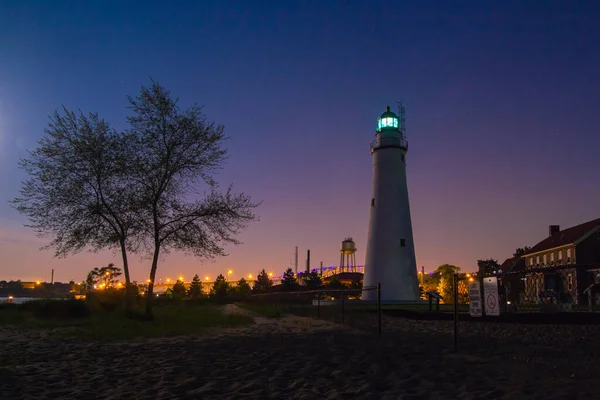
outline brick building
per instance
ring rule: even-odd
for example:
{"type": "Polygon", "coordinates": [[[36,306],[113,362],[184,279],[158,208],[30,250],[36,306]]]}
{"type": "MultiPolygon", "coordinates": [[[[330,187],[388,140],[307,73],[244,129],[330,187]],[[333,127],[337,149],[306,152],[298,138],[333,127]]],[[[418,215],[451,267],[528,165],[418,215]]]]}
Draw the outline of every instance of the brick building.
{"type": "Polygon", "coordinates": [[[600,218],[562,230],[559,225],[550,225],[549,230],[549,235],[526,252],[522,257],[522,263],[517,267],[524,268],[524,287],[520,299],[520,303],[538,303],[545,298],[553,298],[562,303],[583,304],[587,303],[587,294],[583,293],[591,284],[600,282],[600,218]]]}

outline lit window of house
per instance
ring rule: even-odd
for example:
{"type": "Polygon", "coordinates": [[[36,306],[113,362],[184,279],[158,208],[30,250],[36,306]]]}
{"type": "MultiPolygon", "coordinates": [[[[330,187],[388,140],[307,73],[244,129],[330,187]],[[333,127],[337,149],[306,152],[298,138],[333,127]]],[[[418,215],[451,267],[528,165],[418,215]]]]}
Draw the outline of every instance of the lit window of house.
{"type": "Polygon", "coordinates": [[[563,255],[562,251],[559,251],[558,254],[558,260],[561,261],[562,261],[563,258],[562,253],[563,255]]]}
{"type": "Polygon", "coordinates": [[[568,286],[568,291],[571,292],[573,288],[573,278],[572,274],[569,274],[567,278],[568,286]]]}
{"type": "Polygon", "coordinates": [[[567,262],[570,262],[571,260],[571,249],[567,249],[567,262]]]}
{"type": "Polygon", "coordinates": [[[550,260],[553,264],[554,260],[555,262],[554,257],[554,253],[551,253],[550,256],[550,260]]]}
{"type": "Polygon", "coordinates": [[[532,256],[529,260],[530,262],[530,266],[533,266],[534,264],[534,259],[532,256]]]}
{"type": "Polygon", "coordinates": [[[540,257],[538,256],[536,256],[536,265],[539,265],[540,261],[540,257]]]}
{"type": "Polygon", "coordinates": [[[547,262],[547,256],[545,253],[543,256],[543,264],[545,265],[547,262]]]}

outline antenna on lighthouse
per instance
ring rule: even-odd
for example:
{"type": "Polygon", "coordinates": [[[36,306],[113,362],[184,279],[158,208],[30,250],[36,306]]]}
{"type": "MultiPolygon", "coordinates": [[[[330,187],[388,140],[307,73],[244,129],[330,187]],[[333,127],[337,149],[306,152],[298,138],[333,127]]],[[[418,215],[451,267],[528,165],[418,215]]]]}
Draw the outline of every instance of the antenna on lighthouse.
{"type": "Polygon", "coordinates": [[[398,112],[399,118],[399,128],[403,135],[406,133],[406,125],[405,112],[405,108],[402,101],[397,101],[398,112]]]}

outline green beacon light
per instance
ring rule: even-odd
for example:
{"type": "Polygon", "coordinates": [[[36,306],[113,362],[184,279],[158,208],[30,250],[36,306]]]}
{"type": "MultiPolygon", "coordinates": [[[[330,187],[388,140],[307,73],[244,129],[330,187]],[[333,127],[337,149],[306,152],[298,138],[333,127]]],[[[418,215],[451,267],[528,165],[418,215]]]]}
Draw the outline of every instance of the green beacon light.
{"type": "Polygon", "coordinates": [[[395,131],[399,130],[399,119],[397,115],[391,111],[390,106],[387,106],[387,110],[379,117],[378,122],[377,132],[380,132],[384,130],[395,130],[395,131]]]}

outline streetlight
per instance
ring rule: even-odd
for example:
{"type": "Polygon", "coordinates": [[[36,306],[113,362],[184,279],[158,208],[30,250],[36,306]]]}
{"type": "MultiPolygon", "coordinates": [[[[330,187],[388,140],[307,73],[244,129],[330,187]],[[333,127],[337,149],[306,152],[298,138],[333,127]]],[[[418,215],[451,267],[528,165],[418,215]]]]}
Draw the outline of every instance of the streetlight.
{"type": "Polygon", "coordinates": [[[166,281],[168,283],[170,283],[171,280],[169,279],[171,278],[167,278],[166,281]]]}
{"type": "Polygon", "coordinates": [[[180,276],[179,279],[182,283],[184,279],[184,277],[182,276],[180,276]]]}
{"type": "Polygon", "coordinates": [[[273,273],[271,271],[269,274],[270,279],[271,278],[273,277],[273,273]]]}
{"type": "Polygon", "coordinates": [[[205,279],[207,281],[209,281],[210,278],[208,277],[210,276],[206,276],[205,279]]]}
{"type": "Polygon", "coordinates": [[[232,270],[228,270],[227,274],[228,276],[228,281],[230,279],[230,275],[234,272],[232,270]]]}
{"type": "Polygon", "coordinates": [[[249,279],[252,279],[253,277],[252,273],[251,275],[250,273],[248,276],[249,279]]]}

